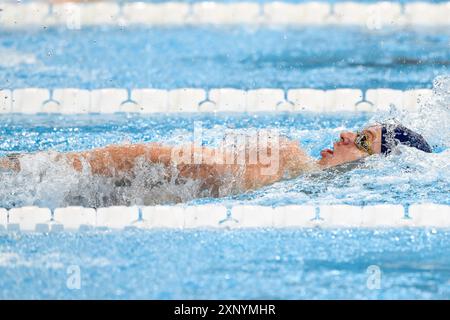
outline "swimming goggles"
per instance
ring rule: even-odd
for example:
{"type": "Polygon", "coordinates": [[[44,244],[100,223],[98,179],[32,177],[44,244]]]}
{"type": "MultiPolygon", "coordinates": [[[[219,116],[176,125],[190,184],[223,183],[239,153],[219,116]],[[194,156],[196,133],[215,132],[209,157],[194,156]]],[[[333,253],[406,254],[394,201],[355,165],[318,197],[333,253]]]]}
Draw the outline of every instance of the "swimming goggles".
{"type": "Polygon", "coordinates": [[[357,148],[368,153],[370,155],[374,154],[374,153],[371,146],[371,142],[367,133],[361,132],[357,132],[356,137],[354,142],[357,148]]]}

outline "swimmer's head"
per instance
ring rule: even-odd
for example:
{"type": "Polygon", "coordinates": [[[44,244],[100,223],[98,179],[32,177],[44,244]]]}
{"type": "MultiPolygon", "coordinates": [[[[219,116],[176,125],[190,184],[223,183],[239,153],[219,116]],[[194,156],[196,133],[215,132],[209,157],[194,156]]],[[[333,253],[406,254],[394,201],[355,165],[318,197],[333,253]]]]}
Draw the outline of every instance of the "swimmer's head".
{"type": "Polygon", "coordinates": [[[402,144],[407,146],[416,148],[422,151],[427,153],[431,153],[432,151],[431,147],[423,137],[423,136],[401,125],[397,124],[381,124],[381,146],[380,153],[386,155],[390,153],[398,144],[402,144]]]}
{"type": "Polygon", "coordinates": [[[367,156],[375,154],[381,154],[386,155],[390,153],[394,147],[400,144],[416,148],[425,152],[431,152],[431,148],[424,138],[419,134],[399,124],[377,124],[365,128],[360,132],[341,132],[340,139],[333,144],[333,150],[329,149],[325,149],[321,151],[321,158],[318,163],[324,167],[331,167],[342,164],[355,161],[367,156]]]}

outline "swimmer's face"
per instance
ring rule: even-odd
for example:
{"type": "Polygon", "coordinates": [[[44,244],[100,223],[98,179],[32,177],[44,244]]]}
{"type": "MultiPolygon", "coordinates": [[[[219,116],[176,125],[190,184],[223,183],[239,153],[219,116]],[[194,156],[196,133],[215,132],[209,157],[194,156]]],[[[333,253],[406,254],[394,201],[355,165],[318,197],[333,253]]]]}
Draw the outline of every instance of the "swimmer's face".
{"type": "MultiPolygon", "coordinates": [[[[342,132],[340,135],[340,139],[333,144],[333,150],[329,149],[325,149],[321,151],[321,158],[318,163],[324,167],[331,167],[350,162],[360,159],[369,155],[369,153],[357,147],[355,140],[357,136],[357,132],[342,132]]],[[[366,134],[369,143],[374,154],[381,153],[381,126],[376,125],[365,128],[362,133],[366,134]]]]}

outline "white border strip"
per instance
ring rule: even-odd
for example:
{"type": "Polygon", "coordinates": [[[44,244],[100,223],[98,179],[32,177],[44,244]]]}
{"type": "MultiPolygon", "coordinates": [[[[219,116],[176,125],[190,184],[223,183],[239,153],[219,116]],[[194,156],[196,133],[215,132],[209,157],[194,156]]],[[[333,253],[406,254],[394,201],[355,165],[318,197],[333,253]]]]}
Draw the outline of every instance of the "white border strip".
{"type": "Polygon", "coordinates": [[[376,29],[395,26],[450,26],[450,2],[438,3],[416,2],[403,4],[383,1],[370,4],[351,2],[341,2],[333,4],[321,2],[311,2],[298,4],[279,2],[262,3],[249,2],[227,3],[204,2],[188,4],[181,2],[148,3],[140,2],[134,2],[120,4],[112,2],[50,4],[37,2],[15,4],[9,3],[0,4],[0,27],[9,28],[18,28],[64,26],[70,29],[79,29],[84,26],[101,25],[117,25],[121,26],[136,25],[159,26],[196,25],[228,25],[245,24],[261,26],[274,25],[290,25],[294,26],[311,25],[353,25],[376,29]]]}
{"type": "Polygon", "coordinates": [[[147,229],[237,228],[386,228],[415,227],[450,228],[450,206],[434,204],[413,204],[406,209],[401,205],[377,205],[371,206],[325,205],[320,206],[296,205],[274,207],[241,205],[228,208],[218,205],[180,206],[124,207],[112,207],[95,209],[79,207],[59,208],[53,211],[47,208],[29,207],[15,208],[8,211],[0,208],[0,231],[27,231],[38,232],[61,231],[75,231],[96,228],[114,229],[118,230],[131,227],[147,229]]]}
{"type": "Polygon", "coordinates": [[[107,114],[124,112],[149,114],[154,113],[193,112],[305,112],[388,112],[393,105],[399,110],[414,112],[432,96],[432,89],[417,89],[404,91],[391,89],[371,89],[364,91],[357,89],[347,89],[323,90],[303,88],[289,90],[264,88],[251,90],[243,90],[228,88],[222,88],[207,90],[192,88],[183,88],[170,90],[156,89],[135,89],[131,90],[111,88],[107,89],[87,90],[71,88],[57,89],[50,90],[41,88],[26,88],[11,90],[5,89],[0,91],[0,114],[15,113],[31,114],[42,113],[74,114],[97,113],[107,114]]]}

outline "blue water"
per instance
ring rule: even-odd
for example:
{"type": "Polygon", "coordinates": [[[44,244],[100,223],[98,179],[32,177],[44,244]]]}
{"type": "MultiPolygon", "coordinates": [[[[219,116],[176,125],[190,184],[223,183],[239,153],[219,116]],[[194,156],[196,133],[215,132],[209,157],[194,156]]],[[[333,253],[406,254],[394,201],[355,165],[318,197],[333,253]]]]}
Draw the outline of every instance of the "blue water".
{"type": "Polygon", "coordinates": [[[227,299],[400,299],[450,299],[450,256],[448,252],[450,230],[399,229],[393,230],[283,230],[211,231],[133,231],[75,234],[68,233],[41,235],[20,234],[0,235],[0,299],[26,298],[78,298],[227,299]],[[368,266],[377,266],[381,272],[380,289],[375,289],[367,270],[368,266]],[[80,270],[80,286],[78,290],[73,281],[73,265],[80,270]]]}
{"type": "Polygon", "coordinates": [[[88,28],[77,31],[62,29],[50,29],[35,31],[0,31],[0,88],[38,87],[53,88],[70,87],[93,88],[114,87],[137,88],[149,87],[160,88],[198,87],[206,89],[216,87],[231,87],[243,89],[270,87],[287,89],[301,87],[329,89],[339,87],[363,88],[382,87],[403,89],[412,88],[429,88],[436,75],[449,74],[450,62],[450,33],[448,29],[396,29],[371,32],[360,28],[338,28],[334,27],[290,29],[252,29],[241,27],[185,27],[181,28],[88,28]]]}
{"type": "MultiPolygon", "coordinates": [[[[243,299],[359,298],[368,299],[450,299],[450,231],[445,229],[401,229],[378,230],[212,230],[181,231],[169,230],[150,231],[138,230],[38,234],[14,233],[0,234],[0,299],[72,298],[243,299]],[[374,265],[381,273],[380,288],[373,290],[367,269],[374,265]],[[80,289],[73,289],[74,270],[80,270],[80,289]]],[[[127,88],[232,87],[243,89],[270,87],[289,89],[299,87],[323,88],[350,87],[355,88],[386,87],[402,89],[430,87],[435,76],[450,74],[450,33],[443,29],[399,29],[370,32],[359,28],[323,28],[271,29],[191,27],[187,28],[106,28],[81,30],[49,29],[37,31],[0,31],[0,88],[42,87],[47,88],[76,87],[84,88],[123,87],[127,88]]],[[[84,150],[115,143],[162,141],[172,145],[192,140],[194,122],[201,123],[205,131],[203,144],[216,146],[229,129],[243,134],[255,129],[276,129],[290,139],[296,140],[314,157],[318,157],[320,150],[331,145],[341,131],[358,129],[369,122],[394,117],[423,134],[433,147],[433,155],[406,149],[387,158],[371,157],[352,170],[339,172],[329,171],[314,175],[304,175],[251,192],[215,198],[196,199],[194,194],[169,186],[166,192],[183,193],[185,203],[189,205],[208,203],[223,205],[251,204],[271,206],[293,204],[405,204],[430,202],[450,205],[449,153],[450,87],[449,81],[431,103],[416,114],[407,114],[394,110],[385,114],[287,114],[131,115],[62,116],[58,115],[0,115],[0,156],[13,152],[25,153],[84,150]]],[[[70,205],[97,206],[172,203],[173,199],[137,183],[132,189],[118,188],[112,183],[76,174],[51,163],[43,153],[23,175],[0,171],[0,207],[8,208],[29,205],[56,207],[70,205]]],[[[143,178],[154,180],[152,173],[140,172],[143,178]]]]}

